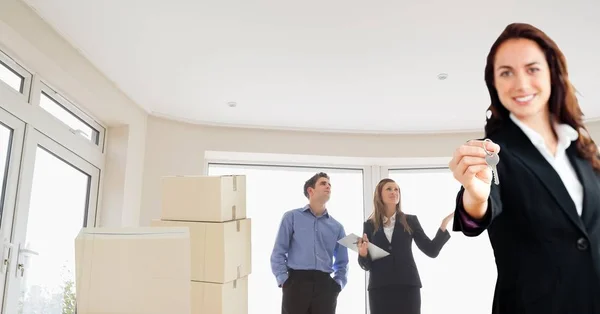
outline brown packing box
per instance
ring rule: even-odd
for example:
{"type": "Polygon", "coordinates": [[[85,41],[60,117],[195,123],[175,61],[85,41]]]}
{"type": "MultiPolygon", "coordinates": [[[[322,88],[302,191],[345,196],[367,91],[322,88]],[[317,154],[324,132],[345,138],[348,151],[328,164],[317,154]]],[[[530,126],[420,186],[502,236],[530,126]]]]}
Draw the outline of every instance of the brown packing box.
{"type": "Polygon", "coordinates": [[[249,275],[251,271],[251,218],[220,223],[208,222],[192,222],[157,220],[151,221],[151,226],[164,227],[188,227],[190,232],[191,254],[191,280],[218,283],[225,283],[249,275]]]}
{"type": "Polygon", "coordinates": [[[192,314],[248,314],[248,277],[244,277],[234,281],[223,284],[200,282],[192,281],[192,306],[192,314]]]}
{"type": "Polygon", "coordinates": [[[191,312],[190,251],[190,240],[188,228],[173,228],[127,227],[125,228],[83,228],[75,240],[76,280],[77,295],[77,314],[187,314],[191,312]]]}
{"type": "Polygon", "coordinates": [[[221,222],[242,219],[246,218],[246,180],[245,176],[239,175],[234,176],[175,176],[163,177],[162,182],[162,208],[161,219],[168,220],[221,222]]]}

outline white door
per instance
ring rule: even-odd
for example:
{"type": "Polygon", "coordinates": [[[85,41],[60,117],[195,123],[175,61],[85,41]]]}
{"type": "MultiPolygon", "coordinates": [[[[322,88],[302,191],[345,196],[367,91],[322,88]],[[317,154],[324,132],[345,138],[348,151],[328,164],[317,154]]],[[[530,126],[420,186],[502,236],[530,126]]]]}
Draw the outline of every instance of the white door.
{"type": "Polygon", "coordinates": [[[28,125],[25,130],[25,136],[21,172],[18,186],[17,203],[12,231],[12,252],[5,287],[4,313],[27,314],[41,313],[48,314],[75,313],[75,267],[74,240],[82,226],[94,226],[99,182],[99,170],[81,158],[28,125]]]}
{"type": "Polygon", "coordinates": [[[17,186],[25,128],[24,123],[0,107],[0,307],[3,303],[5,282],[7,278],[10,267],[9,259],[11,254],[11,236],[17,192],[17,186]]]}

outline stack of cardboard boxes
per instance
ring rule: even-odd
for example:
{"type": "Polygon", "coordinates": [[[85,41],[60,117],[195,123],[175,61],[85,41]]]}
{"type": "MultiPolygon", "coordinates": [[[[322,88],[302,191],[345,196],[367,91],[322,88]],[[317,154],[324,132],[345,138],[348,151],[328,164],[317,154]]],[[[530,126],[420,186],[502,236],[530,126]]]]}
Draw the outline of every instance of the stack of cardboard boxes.
{"type": "Polygon", "coordinates": [[[246,216],[246,176],[173,176],[162,178],[162,206],[161,219],[152,221],[152,227],[188,227],[190,235],[191,259],[191,304],[192,314],[208,313],[213,314],[248,314],[248,276],[251,272],[251,221],[246,216]]]}

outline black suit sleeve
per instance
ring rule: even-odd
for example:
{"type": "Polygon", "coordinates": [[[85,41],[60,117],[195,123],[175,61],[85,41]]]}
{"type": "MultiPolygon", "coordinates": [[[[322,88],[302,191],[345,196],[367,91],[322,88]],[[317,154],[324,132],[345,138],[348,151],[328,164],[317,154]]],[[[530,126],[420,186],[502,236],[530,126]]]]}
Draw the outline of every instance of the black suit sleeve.
{"type": "Polygon", "coordinates": [[[490,226],[493,220],[501,214],[502,210],[502,204],[499,186],[492,183],[491,187],[490,196],[488,199],[488,205],[486,213],[481,219],[471,218],[464,208],[463,199],[464,189],[462,186],[457,195],[454,220],[453,225],[453,231],[461,231],[466,236],[473,237],[479,235],[490,226]]]}
{"type": "Polygon", "coordinates": [[[426,255],[432,258],[437,257],[440,251],[450,238],[450,234],[447,230],[443,231],[438,228],[436,235],[432,240],[426,235],[421,226],[417,216],[412,216],[410,227],[412,228],[413,233],[413,237],[418,248],[426,255]]]}
{"type": "MultiPolygon", "coordinates": [[[[371,269],[371,259],[369,254],[368,252],[366,257],[361,257],[359,253],[358,257],[358,261],[359,265],[363,270],[368,271],[371,269]]],[[[372,228],[372,224],[368,221],[364,223],[363,228],[363,234],[366,234],[368,239],[370,243],[371,242],[372,228]]]]}

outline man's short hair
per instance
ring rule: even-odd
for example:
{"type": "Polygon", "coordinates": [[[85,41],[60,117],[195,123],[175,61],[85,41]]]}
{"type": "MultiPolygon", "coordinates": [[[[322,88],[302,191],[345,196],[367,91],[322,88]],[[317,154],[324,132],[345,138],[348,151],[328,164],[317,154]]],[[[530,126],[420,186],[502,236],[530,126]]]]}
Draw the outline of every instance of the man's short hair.
{"type": "Polygon", "coordinates": [[[304,187],[304,191],[303,191],[306,198],[310,198],[309,197],[308,189],[309,187],[314,189],[316,186],[317,181],[321,178],[325,178],[330,179],[328,175],[327,174],[323,172],[319,172],[314,175],[309,179],[305,182],[304,187]]]}

